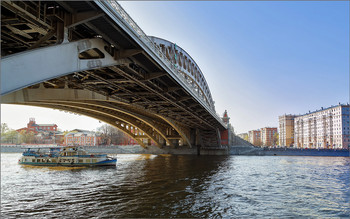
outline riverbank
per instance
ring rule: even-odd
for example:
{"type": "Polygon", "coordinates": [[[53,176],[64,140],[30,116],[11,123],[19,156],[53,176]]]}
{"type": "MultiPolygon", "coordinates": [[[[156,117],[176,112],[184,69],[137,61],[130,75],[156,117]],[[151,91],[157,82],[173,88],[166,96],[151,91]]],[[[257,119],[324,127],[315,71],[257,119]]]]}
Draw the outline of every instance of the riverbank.
{"type": "MultiPolygon", "coordinates": [[[[83,146],[84,149],[91,153],[96,153],[119,154],[184,154],[182,155],[191,154],[197,154],[197,149],[195,148],[190,148],[186,147],[182,148],[181,147],[176,149],[167,147],[163,148],[162,149],[155,146],[150,146],[146,149],[138,145],[125,145],[121,146],[83,146]]],[[[21,153],[25,150],[24,149],[30,147],[28,146],[16,145],[10,146],[6,146],[2,145],[0,148],[0,152],[3,153],[21,153]]],[[[38,147],[31,146],[31,148],[36,148],[38,147]]],[[[40,146],[43,147],[45,146],[40,146]]]]}
{"type": "Polygon", "coordinates": [[[321,156],[342,157],[350,157],[350,152],[349,150],[345,150],[323,149],[302,149],[280,148],[266,148],[242,146],[232,146],[230,149],[230,155],[236,155],[257,156],[321,156]]]}
{"type": "Polygon", "coordinates": [[[301,149],[281,148],[264,148],[262,153],[266,156],[333,156],[348,157],[350,156],[350,152],[349,150],[339,149],[338,150],[332,149],[301,149]]]}
{"type": "MultiPolygon", "coordinates": [[[[350,152],[347,150],[318,149],[300,149],[278,148],[263,148],[245,145],[236,145],[230,147],[228,155],[253,156],[329,156],[350,157],[350,152]]],[[[167,147],[163,148],[159,148],[155,146],[150,146],[146,149],[138,145],[127,145],[123,146],[83,146],[84,149],[91,153],[123,154],[163,154],[186,155],[197,155],[197,148],[180,147],[175,149],[167,147]]],[[[18,146],[0,146],[0,153],[22,153],[27,146],[16,145],[18,146]]],[[[223,155],[228,154],[224,151],[221,153],[205,153],[205,149],[201,150],[201,155],[223,155]]]]}

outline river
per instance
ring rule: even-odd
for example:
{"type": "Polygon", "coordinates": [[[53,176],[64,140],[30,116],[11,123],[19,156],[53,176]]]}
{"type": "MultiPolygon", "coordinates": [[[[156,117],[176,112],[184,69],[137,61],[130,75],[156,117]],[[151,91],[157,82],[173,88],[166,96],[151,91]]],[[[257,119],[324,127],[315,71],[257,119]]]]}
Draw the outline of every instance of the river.
{"type": "Polygon", "coordinates": [[[30,167],[22,166],[17,164],[21,153],[1,153],[1,214],[2,218],[146,218],[168,218],[172,217],[191,218],[231,218],[235,217],[253,218],[310,217],[314,218],[337,217],[350,217],[350,157],[340,157],[236,156],[151,155],[122,154],[118,156],[117,166],[112,168],[30,167]]]}

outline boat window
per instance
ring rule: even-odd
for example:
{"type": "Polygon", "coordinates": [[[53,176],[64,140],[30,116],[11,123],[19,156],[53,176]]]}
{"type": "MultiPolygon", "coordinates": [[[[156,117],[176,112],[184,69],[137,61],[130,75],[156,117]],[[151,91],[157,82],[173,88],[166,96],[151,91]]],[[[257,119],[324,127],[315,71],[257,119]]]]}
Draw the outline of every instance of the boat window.
{"type": "Polygon", "coordinates": [[[25,163],[27,160],[28,159],[24,159],[25,163]]]}
{"type": "Polygon", "coordinates": [[[83,163],[83,159],[79,159],[79,163],[83,163]]]}
{"type": "Polygon", "coordinates": [[[56,159],[52,159],[52,162],[57,162],[57,160],[56,159]]]}
{"type": "Polygon", "coordinates": [[[91,161],[91,159],[86,159],[86,163],[90,163],[91,161]]]}
{"type": "Polygon", "coordinates": [[[97,159],[92,159],[92,163],[97,163],[97,159]]]}
{"type": "Polygon", "coordinates": [[[37,162],[40,162],[40,159],[37,159],[37,162]]]}

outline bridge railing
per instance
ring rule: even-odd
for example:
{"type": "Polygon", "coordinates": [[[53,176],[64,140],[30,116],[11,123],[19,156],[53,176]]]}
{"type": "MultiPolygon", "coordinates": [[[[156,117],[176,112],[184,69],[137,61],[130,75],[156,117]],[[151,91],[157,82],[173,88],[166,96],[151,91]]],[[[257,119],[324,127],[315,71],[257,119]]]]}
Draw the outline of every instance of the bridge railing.
{"type": "Polygon", "coordinates": [[[107,1],[116,11],[127,24],[137,33],[139,37],[154,53],[158,55],[158,56],[167,66],[167,67],[173,71],[177,77],[179,79],[190,88],[197,97],[202,100],[207,107],[214,113],[212,114],[216,116],[214,103],[210,95],[206,94],[204,95],[200,95],[198,91],[199,89],[196,90],[192,85],[192,84],[188,82],[184,74],[181,73],[177,68],[163,53],[152,41],[143,31],[129,15],[116,1],[111,0],[107,0],[107,1]]]}

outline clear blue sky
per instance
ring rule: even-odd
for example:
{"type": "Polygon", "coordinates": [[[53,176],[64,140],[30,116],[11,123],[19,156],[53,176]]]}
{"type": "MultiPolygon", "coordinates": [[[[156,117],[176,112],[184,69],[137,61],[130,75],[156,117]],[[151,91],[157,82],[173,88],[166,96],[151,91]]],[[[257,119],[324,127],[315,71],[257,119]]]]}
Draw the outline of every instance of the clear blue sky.
{"type": "MultiPolygon", "coordinates": [[[[349,1],[272,1],[268,2],[256,1],[173,1],[169,2],[155,1],[124,1],[120,3],[146,34],[166,39],[175,43],[187,51],[197,63],[201,69],[208,83],[216,104],[216,110],[220,115],[227,109],[232,122],[237,134],[249,130],[278,125],[278,116],[286,113],[301,114],[328,106],[349,102],[349,1]]],[[[62,118],[62,122],[54,121],[55,115],[50,121],[41,119],[42,112],[35,116],[36,108],[26,107],[23,111],[24,121],[20,126],[24,126],[30,117],[35,117],[38,123],[55,123],[63,129],[84,128],[93,129],[100,125],[97,121],[92,121],[82,116],[73,123],[63,120],[66,114],[62,113],[57,117],[62,118]]],[[[15,109],[9,106],[2,105],[2,122],[8,122],[11,128],[12,115],[15,110],[21,110],[18,105],[15,109]]]]}

